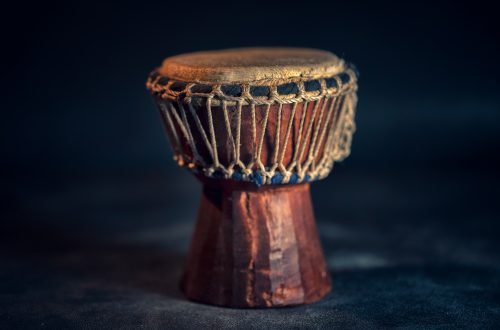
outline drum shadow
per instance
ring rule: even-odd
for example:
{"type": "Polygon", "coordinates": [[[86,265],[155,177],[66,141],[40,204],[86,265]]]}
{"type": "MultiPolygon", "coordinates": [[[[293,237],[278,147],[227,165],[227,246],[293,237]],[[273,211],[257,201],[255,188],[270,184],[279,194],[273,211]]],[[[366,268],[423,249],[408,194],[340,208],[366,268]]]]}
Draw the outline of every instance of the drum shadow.
{"type": "Polygon", "coordinates": [[[77,228],[71,230],[41,221],[22,220],[3,224],[0,233],[0,259],[6,262],[7,267],[2,271],[14,278],[28,274],[37,278],[39,282],[38,286],[51,286],[54,278],[58,280],[56,290],[65,290],[65,287],[72,286],[75,290],[79,288],[90,288],[94,291],[111,291],[115,293],[142,292],[158,294],[170,299],[185,300],[180,292],[179,285],[183,267],[184,257],[178,253],[166,248],[144,244],[117,243],[112,240],[103,239],[101,233],[94,232],[87,227],[83,232],[77,228]]]}

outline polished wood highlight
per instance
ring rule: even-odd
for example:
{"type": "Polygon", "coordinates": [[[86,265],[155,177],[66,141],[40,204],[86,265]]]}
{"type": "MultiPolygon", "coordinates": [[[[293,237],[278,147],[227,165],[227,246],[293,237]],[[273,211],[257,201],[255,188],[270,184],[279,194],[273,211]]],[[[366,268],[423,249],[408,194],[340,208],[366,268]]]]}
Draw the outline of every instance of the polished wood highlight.
{"type": "Polygon", "coordinates": [[[235,307],[273,307],[309,303],[319,300],[330,291],[331,286],[315,223],[310,195],[310,187],[308,183],[289,186],[269,186],[257,188],[254,184],[207,179],[202,179],[204,183],[198,217],[182,282],[182,289],[189,299],[210,304],[235,307]]]}

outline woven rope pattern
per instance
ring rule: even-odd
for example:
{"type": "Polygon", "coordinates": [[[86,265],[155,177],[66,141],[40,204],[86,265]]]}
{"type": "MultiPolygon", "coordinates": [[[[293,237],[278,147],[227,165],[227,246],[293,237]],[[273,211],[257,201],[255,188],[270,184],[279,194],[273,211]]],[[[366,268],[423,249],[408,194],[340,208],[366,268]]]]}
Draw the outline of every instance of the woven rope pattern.
{"type": "Polygon", "coordinates": [[[247,84],[242,84],[227,86],[215,84],[211,85],[179,82],[152,72],[146,86],[156,97],[174,153],[174,158],[179,165],[212,177],[254,182],[258,185],[296,183],[321,179],[329,174],[335,161],[340,161],[349,155],[352,136],[355,129],[354,117],[357,99],[356,73],[349,69],[343,73],[333,77],[314,80],[312,86],[306,82],[293,80],[270,83],[258,90],[247,84]],[[272,151],[266,157],[262,156],[265,144],[272,144],[272,151]],[[242,146],[243,136],[250,136],[251,146],[242,146]],[[270,128],[274,131],[273,141],[269,141],[270,128]],[[288,83],[290,94],[282,93],[288,83]]]}

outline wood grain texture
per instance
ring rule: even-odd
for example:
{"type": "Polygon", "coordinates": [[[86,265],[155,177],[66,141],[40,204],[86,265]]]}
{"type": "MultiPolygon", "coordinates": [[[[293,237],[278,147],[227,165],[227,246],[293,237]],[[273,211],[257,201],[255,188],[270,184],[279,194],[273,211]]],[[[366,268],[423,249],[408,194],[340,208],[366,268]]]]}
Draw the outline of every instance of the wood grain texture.
{"type": "Polygon", "coordinates": [[[274,186],[257,188],[251,184],[239,183],[204,179],[204,185],[198,217],[182,282],[182,288],[188,299],[211,304],[234,307],[274,307],[309,303],[319,300],[330,291],[331,285],[315,224],[308,183],[290,186],[274,186]]]}

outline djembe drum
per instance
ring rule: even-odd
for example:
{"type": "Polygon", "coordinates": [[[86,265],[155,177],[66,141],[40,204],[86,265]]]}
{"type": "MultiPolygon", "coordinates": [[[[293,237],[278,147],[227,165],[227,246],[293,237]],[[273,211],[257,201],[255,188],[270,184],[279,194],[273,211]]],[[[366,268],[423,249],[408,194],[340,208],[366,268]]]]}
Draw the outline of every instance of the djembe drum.
{"type": "Polygon", "coordinates": [[[192,53],[167,58],[160,67],[150,74],[147,84],[159,108],[177,163],[193,172],[204,185],[196,225],[181,286],[188,299],[211,304],[236,307],[271,307],[315,302],[330,291],[331,285],[314,220],[309,183],[327,176],[335,163],[349,155],[354,125],[357,83],[355,71],[341,59],[326,51],[288,48],[250,48],[192,53]]]}

